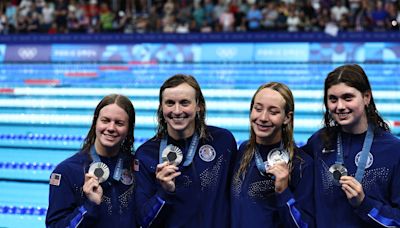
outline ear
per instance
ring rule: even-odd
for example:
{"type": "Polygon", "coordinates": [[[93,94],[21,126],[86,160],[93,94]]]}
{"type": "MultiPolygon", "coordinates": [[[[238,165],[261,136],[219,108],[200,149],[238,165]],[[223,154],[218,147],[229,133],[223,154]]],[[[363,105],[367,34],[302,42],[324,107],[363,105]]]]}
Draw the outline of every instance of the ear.
{"type": "Polygon", "coordinates": [[[293,117],[293,112],[291,111],[289,112],[288,112],[285,116],[283,124],[286,125],[290,123],[293,117]]]}
{"type": "Polygon", "coordinates": [[[370,106],[369,105],[371,101],[371,97],[372,97],[371,91],[367,90],[369,91],[364,92],[363,97],[364,102],[366,106],[370,106]]]}

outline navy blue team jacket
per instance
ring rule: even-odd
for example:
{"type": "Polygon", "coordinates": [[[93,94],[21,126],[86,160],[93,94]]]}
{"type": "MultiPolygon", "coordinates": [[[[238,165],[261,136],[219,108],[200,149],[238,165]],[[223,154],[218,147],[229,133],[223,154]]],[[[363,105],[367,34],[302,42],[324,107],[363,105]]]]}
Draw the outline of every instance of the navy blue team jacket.
{"type": "MultiPolygon", "coordinates": [[[[254,157],[248,167],[244,179],[236,176],[240,166],[241,160],[244,153],[247,141],[240,146],[238,155],[235,160],[234,174],[231,186],[231,217],[232,221],[231,224],[233,228],[255,227],[283,227],[287,228],[294,227],[314,227],[313,183],[313,162],[310,156],[309,156],[301,150],[297,148],[295,152],[291,174],[288,188],[281,193],[276,193],[274,187],[274,180],[270,177],[262,176],[256,165],[254,157]]],[[[260,154],[265,161],[269,150],[279,147],[280,144],[266,146],[264,145],[259,145],[260,154]]]]}
{"type": "MultiPolygon", "coordinates": [[[[136,227],[134,212],[134,191],[135,181],[129,184],[129,181],[125,181],[126,185],[120,181],[116,181],[112,180],[112,175],[117,162],[118,156],[111,158],[100,157],[101,161],[109,167],[110,171],[110,176],[107,181],[101,184],[103,189],[103,196],[101,204],[97,205],[86,198],[82,189],[84,182],[84,174],[88,171],[91,161],[88,154],[79,152],[59,164],[52,173],[60,176],[60,181],[59,185],[50,185],[49,204],[46,219],[46,226],[49,227],[107,227],[116,227],[120,228],[129,227],[136,227]]],[[[127,173],[133,178],[131,166],[133,158],[124,158],[123,172],[127,173]]],[[[129,177],[129,175],[122,175],[125,177],[129,177]]]]}
{"type": "MultiPolygon", "coordinates": [[[[361,182],[365,196],[364,200],[359,207],[353,208],[349,203],[343,190],[332,181],[334,180],[328,168],[336,162],[336,150],[328,150],[324,148],[320,138],[321,130],[312,135],[303,149],[314,156],[315,166],[316,219],[318,227],[384,227],[400,227],[400,140],[388,132],[377,129],[374,134],[374,138],[370,152],[365,173],[361,182]]],[[[360,134],[354,134],[342,133],[344,164],[348,171],[348,176],[355,176],[357,168],[356,163],[356,155],[361,151],[366,133],[360,134]]],[[[333,145],[336,145],[336,139],[331,138],[333,145]]]]}
{"type": "MultiPolygon", "coordinates": [[[[138,185],[136,189],[136,201],[138,220],[139,224],[144,227],[188,227],[192,228],[217,227],[229,227],[229,191],[230,165],[232,154],[237,153],[237,145],[232,133],[225,129],[209,126],[208,129],[212,137],[205,141],[200,140],[192,164],[186,167],[182,166],[183,162],[178,167],[181,175],[176,178],[176,191],[173,193],[169,193],[163,190],[161,186],[155,178],[156,167],[159,162],[159,152],[160,140],[154,138],[149,140],[139,147],[136,153],[136,157],[139,163],[139,171],[135,171],[135,177],[137,181],[138,185]],[[215,153],[215,158],[210,161],[202,159],[198,154],[205,148],[214,149],[215,153]]],[[[192,137],[188,139],[176,141],[168,136],[168,144],[173,144],[181,149],[183,153],[183,161],[185,160],[189,145],[192,137]]]]}

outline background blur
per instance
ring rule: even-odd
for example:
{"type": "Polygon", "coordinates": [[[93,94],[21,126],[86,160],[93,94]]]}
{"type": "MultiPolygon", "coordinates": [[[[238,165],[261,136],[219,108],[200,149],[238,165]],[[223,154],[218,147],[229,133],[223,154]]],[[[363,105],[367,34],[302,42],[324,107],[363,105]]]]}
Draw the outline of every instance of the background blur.
{"type": "Polygon", "coordinates": [[[135,148],[154,135],[159,88],[165,79],[177,73],[194,75],[201,85],[207,104],[207,123],[231,130],[239,143],[248,138],[250,100],[258,86],[266,82],[277,81],[285,83],[292,89],[295,99],[295,139],[298,145],[304,144],[309,136],[321,127],[323,108],[323,83],[326,75],[336,67],[346,63],[358,63],[364,68],[370,80],[378,109],[390,126],[395,135],[400,136],[400,64],[399,1],[339,0],[262,0],[112,0],[106,1],[84,0],[2,0],[0,7],[0,227],[43,227],[48,203],[48,181],[51,172],[58,163],[78,151],[89,129],[94,109],[102,97],[110,93],[121,93],[130,97],[136,109],[135,148]]]}

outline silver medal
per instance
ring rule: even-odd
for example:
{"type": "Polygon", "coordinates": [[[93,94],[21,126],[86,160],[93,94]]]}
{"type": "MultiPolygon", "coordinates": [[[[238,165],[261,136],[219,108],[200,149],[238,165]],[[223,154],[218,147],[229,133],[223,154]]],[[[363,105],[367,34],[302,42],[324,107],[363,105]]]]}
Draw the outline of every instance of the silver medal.
{"type": "Polygon", "coordinates": [[[347,171],[346,167],[341,164],[334,164],[329,168],[329,172],[331,172],[334,180],[339,181],[342,176],[346,176],[348,175],[348,171],[347,171]]]}
{"type": "Polygon", "coordinates": [[[101,162],[95,162],[90,165],[88,173],[95,175],[98,179],[99,183],[105,182],[108,179],[110,172],[108,167],[105,163],[101,162]]]}
{"type": "Polygon", "coordinates": [[[289,160],[289,155],[287,151],[283,149],[277,148],[275,148],[269,152],[267,156],[267,160],[268,166],[272,166],[279,162],[283,162],[287,164],[288,164],[289,160]]]}
{"type": "Polygon", "coordinates": [[[183,158],[183,154],[179,147],[171,144],[167,146],[166,147],[162,153],[162,160],[163,162],[167,161],[171,164],[173,164],[177,166],[181,163],[183,158]]]}

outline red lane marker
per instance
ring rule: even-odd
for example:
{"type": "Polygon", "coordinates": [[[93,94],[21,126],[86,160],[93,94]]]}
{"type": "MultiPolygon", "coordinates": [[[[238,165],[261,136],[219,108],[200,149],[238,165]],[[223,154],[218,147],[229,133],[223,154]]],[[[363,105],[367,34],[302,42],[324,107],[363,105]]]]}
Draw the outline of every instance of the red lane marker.
{"type": "Polygon", "coordinates": [[[96,77],[99,75],[95,72],[68,72],[64,74],[64,76],[69,77],[96,77]]]}
{"type": "Polygon", "coordinates": [[[30,85],[58,85],[60,84],[60,80],[56,79],[28,79],[24,80],[24,83],[30,85]]]}
{"type": "Polygon", "coordinates": [[[14,93],[14,89],[12,88],[0,88],[0,93],[5,94],[13,94],[14,93]]]}
{"type": "Polygon", "coordinates": [[[116,70],[125,71],[129,70],[129,67],[127,66],[99,66],[99,68],[101,71],[110,70],[116,70]]]}
{"type": "Polygon", "coordinates": [[[400,126],[400,121],[394,121],[394,126],[396,127],[400,126]]]}

